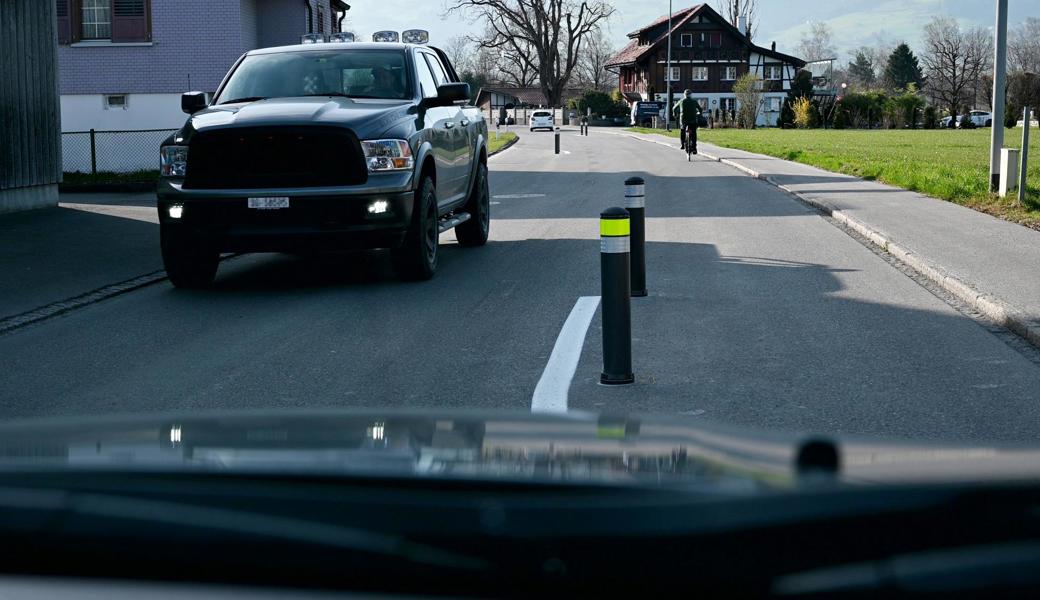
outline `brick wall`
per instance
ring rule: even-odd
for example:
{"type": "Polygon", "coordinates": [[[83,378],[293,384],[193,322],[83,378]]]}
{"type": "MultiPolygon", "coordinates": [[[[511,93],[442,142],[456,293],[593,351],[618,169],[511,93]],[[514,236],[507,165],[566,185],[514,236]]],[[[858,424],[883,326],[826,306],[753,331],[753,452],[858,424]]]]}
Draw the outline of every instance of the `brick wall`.
{"type": "Polygon", "coordinates": [[[243,48],[247,50],[258,48],[258,27],[257,0],[241,0],[241,18],[243,35],[242,40],[243,48]]]}
{"type": "Polygon", "coordinates": [[[258,19],[258,47],[269,47],[298,44],[302,34],[306,33],[307,25],[307,14],[302,0],[256,0],[258,19]]]}
{"type": "Polygon", "coordinates": [[[66,45],[58,46],[61,94],[156,93],[174,93],[193,90],[214,91],[229,68],[245,50],[242,33],[242,12],[239,0],[179,0],[172,2],[159,0],[151,2],[153,41],[152,46],[75,47],[66,45]]]}

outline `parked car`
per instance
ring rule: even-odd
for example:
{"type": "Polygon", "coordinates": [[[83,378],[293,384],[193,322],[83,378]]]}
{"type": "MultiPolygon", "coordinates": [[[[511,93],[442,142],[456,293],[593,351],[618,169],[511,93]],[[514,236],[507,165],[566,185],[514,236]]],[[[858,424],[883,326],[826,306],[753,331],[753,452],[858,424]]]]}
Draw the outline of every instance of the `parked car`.
{"type": "Polygon", "coordinates": [[[549,111],[537,111],[532,114],[530,125],[530,129],[532,132],[538,129],[544,129],[553,130],[555,126],[553,113],[549,111]]]}
{"type": "Polygon", "coordinates": [[[957,124],[962,128],[966,120],[968,120],[977,127],[988,127],[992,126],[992,116],[990,112],[977,110],[974,110],[965,115],[962,115],[957,124]]]}
{"type": "Polygon", "coordinates": [[[951,116],[946,116],[939,121],[940,128],[950,128],[953,117],[951,116]]]}

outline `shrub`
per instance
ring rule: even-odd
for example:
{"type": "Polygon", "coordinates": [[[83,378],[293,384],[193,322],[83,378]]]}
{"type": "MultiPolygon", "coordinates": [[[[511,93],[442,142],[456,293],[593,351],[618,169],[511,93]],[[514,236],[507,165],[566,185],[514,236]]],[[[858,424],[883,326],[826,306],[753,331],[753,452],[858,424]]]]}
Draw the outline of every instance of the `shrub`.
{"type": "Polygon", "coordinates": [[[791,106],[791,102],[789,98],[785,98],[782,104],[782,106],[778,120],[778,126],[782,128],[790,128],[794,127],[794,113],[791,106]]]}
{"type": "Polygon", "coordinates": [[[736,120],[741,128],[750,129],[756,128],[762,94],[762,81],[755,73],[749,73],[742,76],[734,83],[733,88],[739,107],[736,120]]]}
{"type": "Polygon", "coordinates": [[[847,112],[842,104],[838,103],[834,110],[834,116],[832,126],[835,129],[846,129],[848,125],[848,119],[847,112]]]}
{"type": "Polygon", "coordinates": [[[806,97],[799,97],[793,101],[792,108],[794,115],[794,124],[801,129],[811,128],[818,119],[818,113],[812,101],[806,97]]]}
{"type": "Polygon", "coordinates": [[[1006,105],[1004,123],[1006,128],[1012,128],[1016,126],[1019,116],[1023,110],[1012,105],[1006,105]]]}
{"type": "Polygon", "coordinates": [[[928,105],[930,106],[925,107],[923,117],[923,127],[926,129],[935,129],[938,125],[938,116],[935,107],[928,105]]]}

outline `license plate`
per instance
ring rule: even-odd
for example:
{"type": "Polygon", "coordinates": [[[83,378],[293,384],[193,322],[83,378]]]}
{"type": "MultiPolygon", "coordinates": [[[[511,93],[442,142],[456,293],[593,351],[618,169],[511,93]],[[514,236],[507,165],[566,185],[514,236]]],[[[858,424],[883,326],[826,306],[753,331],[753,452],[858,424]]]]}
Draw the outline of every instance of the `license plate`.
{"type": "Polygon", "coordinates": [[[289,197],[250,197],[248,200],[248,208],[252,209],[269,210],[289,208],[289,197]]]}

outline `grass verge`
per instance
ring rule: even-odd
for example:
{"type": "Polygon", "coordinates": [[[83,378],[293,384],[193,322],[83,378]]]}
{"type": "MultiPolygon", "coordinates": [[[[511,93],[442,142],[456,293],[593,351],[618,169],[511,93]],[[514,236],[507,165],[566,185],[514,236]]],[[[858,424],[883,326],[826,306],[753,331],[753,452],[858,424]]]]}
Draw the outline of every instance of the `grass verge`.
{"type": "Polygon", "coordinates": [[[516,133],[508,132],[499,134],[493,133],[489,133],[488,148],[489,154],[493,154],[503,149],[507,146],[516,141],[518,137],[516,133]]]}
{"type": "MultiPolygon", "coordinates": [[[[862,130],[700,129],[698,139],[717,145],[777,157],[896,186],[953,202],[1014,222],[1040,230],[1040,135],[1031,138],[1029,180],[1025,205],[1019,206],[1014,198],[1000,198],[988,191],[988,173],[990,130],[862,130]]],[[[1021,128],[1005,129],[1005,147],[1021,148],[1021,128]]],[[[669,132],[632,127],[629,131],[678,137],[678,131],[669,132]]]]}

